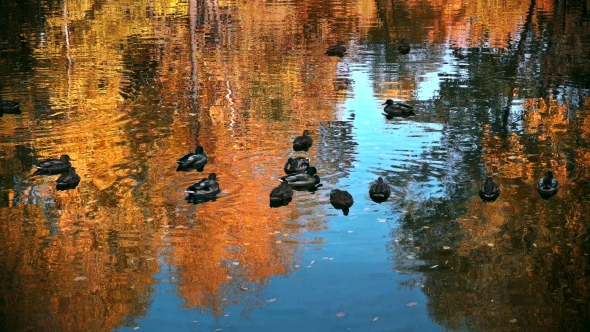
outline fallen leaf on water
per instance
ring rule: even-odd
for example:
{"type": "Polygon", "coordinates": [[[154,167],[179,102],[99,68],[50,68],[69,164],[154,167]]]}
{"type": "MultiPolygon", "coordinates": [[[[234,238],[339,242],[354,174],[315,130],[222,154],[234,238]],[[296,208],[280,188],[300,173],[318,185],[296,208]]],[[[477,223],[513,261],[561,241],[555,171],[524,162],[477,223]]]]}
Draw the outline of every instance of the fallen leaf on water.
{"type": "Polygon", "coordinates": [[[445,250],[449,250],[450,248],[450,246],[443,246],[444,251],[445,250]]]}
{"type": "Polygon", "coordinates": [[[180,225],[175,227],[177,229],[188,229],[188,227],[186,226],[180,225]]]}
{"type": "Polygon", "coordinates": [[[379,218],[378,221],[379,222],[381,223],[386,222],[386,219],[379,218]]]}
{"type": "Polygon", "coordinates": [[[372,321],[377,321],[378,319],[378,317],[374,317],[372,321]]]}
{"type": "Polygon", "coordinates": [[[220,328],[215,330],[213,331],[221,331],[223,329],[220,328]]]}
{"type": "Polygon", "coordinates": [[[315,262],[315,260],[312,260],[310,263],[310,265],[313,265],[315,262]]]}
{"type": "Polygon", "coordinates": [[[407,307],[411,307],[416,305],[419,303],[417,302],[410,302],[406,304],[407,307]]]}
{"type": "Polygon", "coordinates": [[[75,277],[74,281],[80,281],[85,280],[88,278],[84,276],[77,276],[79,277],[75,277]]]}
{"type": "Polygon", "coordinates": [[[278,298],[273,298],[265,301],[271,303],[276,301],[277,299],[278,298]]]}
{"type": "Polygon", "coordinates": [[[134,327],[134,330],[138,330],[140,328],[138,327],[134,327]]]}
{"type": "Polygon", "coordinates": [[[506,206],[510,206],[510,203],[508,202],[504,202],[503,205],[506,206]]]}
{"type": "Polygon", "coordinates": [[[354,231],[349,230],[348,233],[353,233],[354,231]]]}
{"type": "Polygon", "coordinates": [[[490,247],[494,247],[494,245],[495,244],[491,243],[486,244],[490,247]]]}
{"type": "Polygon", "coordinates": [[[299,268],[301,266],[299,265],[295,265],[295,268],[299,268]]]}
{"type": "Polygon", "coordinates": [[[282,241],[280,240],[278,240],[274,243],[282,243],[282,241]]]}
{"type": "Polygon", "coordinates": [[[339,312],[334,315],[339,318],[346,316],[344,315],[347,315],[343,312],[339,312]]]}
{"type": "Polygon", "coordinates": [[[321,259],[325,260],[329,260],[329,257],[324,257],[321,259]]]}
{"type": "Polygon", "coordinates": [[[59,115],[65,113],[63,112],[59,112],[55,113],[49,116],[53,116],[51,117],[59,115]]]}
{"type": "Polygon", "coordinates": [[[430,267],[431,269],[434,268],[438,267],[440,265],[434,265],[430,267]]]}
{"type": "Polygon", "coordinates": [[[232,264],[236,266],[237,266],[241,263],[237,262],[233,262],[232,264]]]}
{"type": "Polygon", "coordinates": [[[516,323],[517,321],[518,320],[514,318],[514,319],[509,320],[510,323],[516,323]]]}

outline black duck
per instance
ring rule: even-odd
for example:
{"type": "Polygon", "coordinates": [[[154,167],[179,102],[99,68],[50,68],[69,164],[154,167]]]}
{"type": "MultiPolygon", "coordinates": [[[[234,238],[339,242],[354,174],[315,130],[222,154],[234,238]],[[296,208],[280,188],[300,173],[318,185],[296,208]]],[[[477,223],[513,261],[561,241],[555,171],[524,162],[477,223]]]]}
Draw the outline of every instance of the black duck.
{"type": "Polygon", "coordinates": [[[347,216],[349,212],[349,208],[353,205],[354,202],[351,194],[346,191],[337,189],[332,189],[330,193],[330,201],[335,209],[342,210],[344,215],[347,216]]]}
{"type": "Polygon", "coordinates": [[[325,55],[343,57],[346,52],[345,42],[340,41],[335,45],[331,46],[326,49],[326,51],[325,55]]]}
{"type": "Polygon", "coordinates": [[[281,181],[280,185],[272,190],[270,194],[270,207],[276,207],[286,205],[291,201],[294,193],[287,181],[281,181]]]}
{"type": "Polygon", "coordinates": [[[312,146],[313,142],[313,139],[309,136],[309,132],[308,130],[304,130],[302,136],[297,136],[293,142],[293,149],[296,151],[307,151],[308,148],[312,146]]]}
{"type": "Polygon", "coordinates": [[[379,177],[377,181],[372,183],[370,186],[369,191],[369,195],[372,200],[378,203],[380,203],[386,201],[389,197],[391,193],[391,189],[389,185],[383,181],[382,177],[379,177]]]}
{"type": "Polygon", "coordinates": [[[483,185],[480,187],[479,192],[479,197],[486,202],[491,202],[496,200],[499,196],[500,192],[499,188],[494,182],[492,177],[488,177],[483,185]]]}
{"type": "Polygon", "coordinates": [[[307,170],[306,173],[288,175],[283,177],[278,181],[286,182],[294,188],[299,189],[314,189],[321,186],[319,176],[315,173],[317,173],[317,169],[311,165],[307,170]]]}
{"type": "Polygon", "coordinates": [[[416,115],[413,111],[413,107],[409,105],[401,103],[397,103],[395,102],[391,99],[387,99],[385,103],[382,105],[386,105],[384,108],[385,115],[389,117],[399,116],[403,117],[412,115],[416,115]]]}
{"type": "Polygon", "coordinates": [[[191,168],[194,168],[201,173],[204,169],[204,167],[208,160],[207,156],[204,154],[204,150],[202,146],[197,146],[194,153],[189,153],[183,156],[177,160],[178,166],[179,164],[177,171],[183,170],[187,170],[191,168]]]}
{"type": "Polygon", "coordinates": [[[307,169],[308,169],[310,160],[308,158],[302,157],[298,157],[294,158],[289,158],[287,162],[285,164],[284,169],[285,173],[288,174],[306,173],[307,169]]]}
{"type": "Polygon", "coordinates": [[[189,194],[186,200],[190,203],[197,203],[206,201],[211,200],[215,200],[216,196],[220,193],[220,187],[216,177],[216,173],[212,173],[206,178],[204,178],[190,186],[188,188],[185,192],[189,194]]]}
{"type": "Polygon", "coordinates": [[[48,159],[39,163],[35,164],[34,167],[37,168],[36,174],[57,174],[67,172],[71,166],[70,159],[69,155],[63,154],[65,155],[61,155],[59,159],[48,159]]]}
{"type": "Polygon", "coordinates": [[[537,184],[537,189],[543,198],[548,198],[554,195],[558,192],[559,186],[558,182],[553,176],[553,175],[552,171],[548,171],[545,177],[540,179],[537,184]]]}
{"type": "Polygon", "coordinates": [[[398,50],[402,55],[406,55],[410,52],[411,48],[409,43],[407,42],[405,38],[402,38],[398,46],[398,50]]]}

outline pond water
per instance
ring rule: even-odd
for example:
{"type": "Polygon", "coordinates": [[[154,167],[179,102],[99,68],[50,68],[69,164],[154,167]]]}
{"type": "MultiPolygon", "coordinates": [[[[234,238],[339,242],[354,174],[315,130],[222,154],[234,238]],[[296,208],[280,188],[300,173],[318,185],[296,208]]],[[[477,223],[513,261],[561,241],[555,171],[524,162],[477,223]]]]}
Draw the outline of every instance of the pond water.
{"type": "Polygon", "coordinates": [[[584,331],[590,322],[589,210],[590,66],[590,5],[565,1],[452,1],[438,2],[363,0],[305,1],[125,1],[0,1],[0,99],[20,102],[20,112],[0,111],[0,331],[500,331],[584,331]],[[287,158],[297,156],[309,157],[323,184],[317,191],[296,191],[290,205],[270,208],[269,192],[278,185],[287,158]],[[56,190],[57,175],[37,175],[33,164],[68,153],[81,180],[74,189],[56,190]],[[191,205],[186,200],[186,187],[215,172],[222,191],[214,201],[191,205]],[[202,145],[209,159],[203,171],[176,172],[176,159],[202,145]],[[381,176],[392,186],[392,196],[383,203],[372,202],[368,195],[369,184],[381,176]],[[329,193],[334,188],[350,191],[355,201],[346,216],[330,204],[329,193]],[[388,99],[414,106],[414,116],[385,118],[382,105],[388,99]],[[560,185],[557,195],[542,198],[535,185],[551,169],[560,185]],[[500,195],[494,202],[483,202],[477,192],[488,175],[499,185],[500,195]],[[315,142],[308,151],[293,152],[292,141],[306,129],[315,142]],[[326,48],[342,40],[347,50],[343,57],[325,55],[326,48]],[[411,44],[410,54],[402,55],[396,48],[403,37],[411,44]]]}

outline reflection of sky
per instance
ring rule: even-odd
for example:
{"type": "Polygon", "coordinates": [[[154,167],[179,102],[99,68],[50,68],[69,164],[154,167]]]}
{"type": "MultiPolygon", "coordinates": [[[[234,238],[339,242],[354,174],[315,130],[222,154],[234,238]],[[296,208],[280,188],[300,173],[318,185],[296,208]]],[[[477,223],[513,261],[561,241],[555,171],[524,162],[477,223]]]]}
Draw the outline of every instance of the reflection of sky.
{"type": "MultiPolygon", "coordinates": [[[[386,96],[374,96],[372,83],[366,71],[353,70],[350,74],[355,83],[352,97],[346,100],[341,120],[346,120],[354,112],[353,133],[357,142],[355,160],[349,176],[339,180],[336,186],[351,191],[355,202],[348,217],[327,204],[330,184],[314,197],[327,203],[319,206],[316,213],[325,214],[330,230],[318,233],[309,233],[308,238],[323,237],[323,244],[307,244],[305,253],[299,267],[286,277],[274,276],[263,292],[263,307],[244,310],[243,306],[227,306],[223,316],[215,318],[194,308],[187,310],[180,308],[181,301],[174,293],[175,287],[167,282],[155,285],[156,291],[148,316],[137,321],[141,331],[161,331],[165,330],[188,331],[282,331],[345,331],[349,328],[354,331],[382,331],[386,330],[429,331],[442,330],[427,316],[427,299],[421,290],[421,276],[400,274],[394,271],[396,264],[392,258],[395,254],[385,249],[392,240],[390,232],[397,227],[398,217],[391,200],[381,204],[372,203],[368,196],[368,185],[379,176],[407,172],[405,165],[420,165],[422,155],[441,141],[442,124],[417,123],[411,118],[387,121],[380,111],[386,96]],[[411,279],[411,287],[400,287],[400,283],[411,279]],[[342,311],[347,315],[339,319],[334,315],[342,311]],[[414,301],[419,303],[411,308],[405,305],[414,301]]],[[[419,87],[419,96],[430,99],[437,88],[437,76],[428,74],[419,87]]],[[[425,191],[416,193],[411,197],[434,196],[433,186],[408,186],[411,190],[425,191]]],[[[173,274],[162,273],[158,277],[168,281],[173,274]]]]}

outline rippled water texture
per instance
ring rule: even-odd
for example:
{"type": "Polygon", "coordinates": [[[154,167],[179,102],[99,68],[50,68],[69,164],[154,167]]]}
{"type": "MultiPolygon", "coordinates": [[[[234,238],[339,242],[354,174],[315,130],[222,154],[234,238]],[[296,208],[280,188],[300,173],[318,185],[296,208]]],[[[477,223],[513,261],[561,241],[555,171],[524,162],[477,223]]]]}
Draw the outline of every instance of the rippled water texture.
{"type": "Polygon", "coordinates": [[[0,111],[0,331],[426,331],[449,330],[490,331],[585,331],[590,323],[589,235],[590,41],[590,8],[586,1],[513,0],[420,2],[395,0],[225,1],[89,1],[0,1],[0,99],[20,102],[20,111],[0,111]],[[288,157],[309,157],[322,182],[318,190],[297,190],[288,206],[270,208],[269,193],[278,184],[288,157]],[[35,163],[67,153],[82,182],[72,190],[56,190],[57,175],[34,175],[35,163]],[[212,202],[187,203],[187,187],[215,172],[222,192],[212,202]],[[202,145],[209,160],[202,171],[177,172],[176,159],[202,145]],[[350,191],[355,201],[347,217],[329,203],[331,189],[350,191]],[[382,105],[388,98],[414,107],[414,116],[385,118],[382,105]],[[369,199],[368,188],[380,176],[391,186],[391,198],[379,204],[369,199]],[[535,184],[550,169],[559,183],[559,192],[551,198],[539,195],[535,184]],[[488,175],[500,186],[500,197],[486,204],[477,193],[488,175]],[[309,151],[292,151],[292,141],[306,129],[314,141],[309,151]],[[342,41],[347,50],[342,57],[326,55],[326,48],[342,41]],[[412,48],[406,56],[397,50],[403,37],[412,48]]]}

